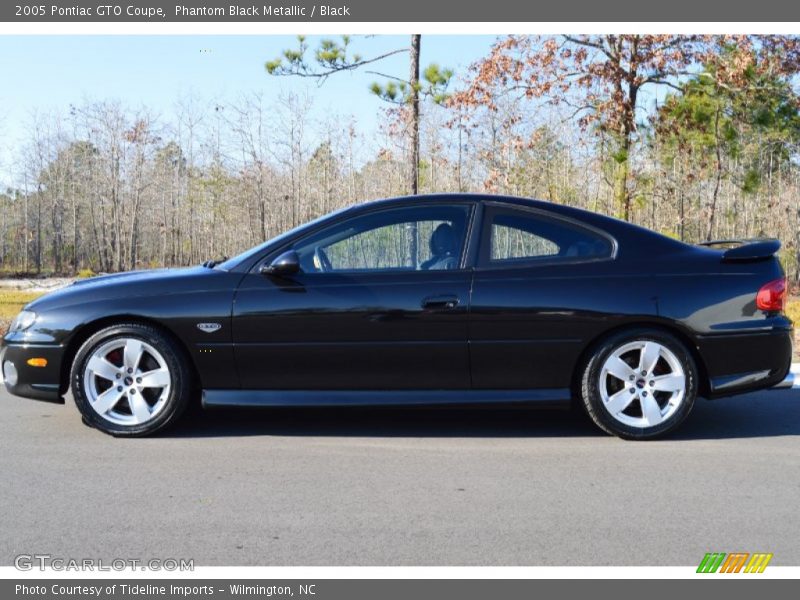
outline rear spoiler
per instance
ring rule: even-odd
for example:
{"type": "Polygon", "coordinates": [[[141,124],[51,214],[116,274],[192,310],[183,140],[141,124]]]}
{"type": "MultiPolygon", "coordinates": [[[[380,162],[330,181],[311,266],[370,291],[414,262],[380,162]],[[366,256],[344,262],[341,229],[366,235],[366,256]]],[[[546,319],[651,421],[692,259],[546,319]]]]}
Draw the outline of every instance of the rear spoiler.
{"type": "Polygon", "coordinates": [[[761,238],[759,239],[719,240],[703,242],[697,245],[711,247],[722,246],[729,247],[724,252],[722,256],[723,261],[744,261],[761,260],[769,258],[775,255],[781,247],[781,241],[771,238],[761,238]]]}

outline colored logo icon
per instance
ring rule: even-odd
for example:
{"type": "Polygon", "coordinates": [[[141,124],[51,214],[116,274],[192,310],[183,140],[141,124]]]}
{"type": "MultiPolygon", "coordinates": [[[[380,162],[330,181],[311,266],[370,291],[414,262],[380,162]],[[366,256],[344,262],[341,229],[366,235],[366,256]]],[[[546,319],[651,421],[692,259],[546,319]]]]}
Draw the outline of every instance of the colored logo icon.
{"type": "Polygon", "coordinates": [[[728,554],[724,553],[706,553],[695,572],[700,573],[763,573],[773,556],[773,553],[732,553],[728,554]]]}

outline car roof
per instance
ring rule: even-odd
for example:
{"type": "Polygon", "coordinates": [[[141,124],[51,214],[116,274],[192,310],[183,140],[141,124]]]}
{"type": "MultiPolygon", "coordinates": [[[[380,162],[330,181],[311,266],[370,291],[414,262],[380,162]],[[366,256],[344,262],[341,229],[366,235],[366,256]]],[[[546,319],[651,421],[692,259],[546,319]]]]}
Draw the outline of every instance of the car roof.
{"type": "Polygon", "coordinates": [[[620,219],[588,210],[547,201],[515,196],[474,193],[437,193],[412,196],[402,196],[365,202],[354,205],[342,212],[352,214],[382,206],[403,205],[435,201],[440,202],[489,203],[528,208],[575,220],[602,230],[620,241],[624,240],[630,243],[630,238],[638,238],[649,245],[655,244],[665,250],[689,249],[689,245],[651,230],[620,219]]]}

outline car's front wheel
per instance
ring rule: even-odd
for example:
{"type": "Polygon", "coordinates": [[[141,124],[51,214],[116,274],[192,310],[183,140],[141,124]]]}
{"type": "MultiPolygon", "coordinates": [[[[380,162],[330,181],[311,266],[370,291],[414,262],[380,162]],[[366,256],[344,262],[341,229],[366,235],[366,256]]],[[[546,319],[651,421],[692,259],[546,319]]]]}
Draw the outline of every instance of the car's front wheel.
{"type": "Polygon", "coordinates": [[[173,340],[158,329],[147,325],[134,323],[116,325],[103,329],[90,337],[79,350],[74,361],[71,378],[73,395],[77,406],[87,424],[112,435],[132,437],[152,434],[174,423],[186,409],[191,396],[191,381],[183,351],[173,340]]]}
{"type": "Polygon", "coordinates": [[[605,340],[596,347],[584,369],[581,380],[581,393],[584,406],[591,419],[604,431],[626,439],[649,439],[661,436],[673,430],[687,417],[693,406],[698,389],[696,364],[690,353],[677,338],[661,330],[639,329],[619,333],[605,340]]]}

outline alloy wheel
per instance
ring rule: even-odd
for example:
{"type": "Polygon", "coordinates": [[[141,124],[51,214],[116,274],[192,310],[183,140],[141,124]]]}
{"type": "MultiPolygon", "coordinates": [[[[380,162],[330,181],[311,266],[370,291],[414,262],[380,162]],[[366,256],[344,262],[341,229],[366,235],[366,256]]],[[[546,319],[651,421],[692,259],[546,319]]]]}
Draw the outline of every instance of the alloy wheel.
{"type": "Polygon", "coordinates": [[[648,428],[658,426],[674,415],[684,401],[686,395],[687,377],[681,362],[669,348],[653,340],[637,340],[623,345],[616,349],[606,358],[599,376],[599,390],[604,409],[616,420],[631,427],[648,428]]]}
{"type": "Polygon", "coordinates": [[[120,425],[140,425],[153,419],[165,407],[172,385],[172,377],[163,355],[151,345],[137,338],[116,338],[100,345],[94,349],[85,364],[83,380],[85,393],[91,407],[105,420],[120,425]]]}

